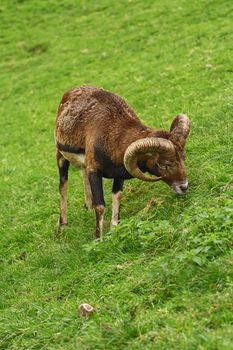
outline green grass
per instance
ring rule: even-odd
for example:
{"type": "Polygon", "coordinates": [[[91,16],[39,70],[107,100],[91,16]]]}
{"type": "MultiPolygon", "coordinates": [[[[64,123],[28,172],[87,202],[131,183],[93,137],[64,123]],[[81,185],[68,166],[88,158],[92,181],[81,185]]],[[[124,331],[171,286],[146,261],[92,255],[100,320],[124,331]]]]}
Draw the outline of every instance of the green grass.
{"type": "Polygon", "coordinates": [[[233,34],[232,29],[233,5],[231,0],[171,1],[134,0],[128,1],[62,1],[2,0],[0,7],[1,18],[0,45],[1,69],[0,140],[1,152],[0,265],[1,272],[0,295],[0,349],[50,350],[55,349],[188,349],[233,350],[233,238],[232,134],[233,126],[233,34]],[[54,234],[59,213],[58,183],[53,136],[54,121],[58,104],[65,90],[83,84],[102,86],[123,96],[148,125],[168,129],[173,117],[180,112],[188,114],[192,123],[187,149],[187,166],[190,188],[186,198],[177,198],[163,183],[149,184],[134,180],[126,183],[122,205],[122,223],[115,229],[109,232],[111,196],[111,182],[106,180],[105,185],[107,208],[103,244],[94,243],[94,213],[85,211],[81,175],[72,168],[69,185],[69,225],[58,240],[54,234]],[[96,313],[86,319],[80,318],[76,310],[81,302],[88,302],[96,308],[96,313]]]}

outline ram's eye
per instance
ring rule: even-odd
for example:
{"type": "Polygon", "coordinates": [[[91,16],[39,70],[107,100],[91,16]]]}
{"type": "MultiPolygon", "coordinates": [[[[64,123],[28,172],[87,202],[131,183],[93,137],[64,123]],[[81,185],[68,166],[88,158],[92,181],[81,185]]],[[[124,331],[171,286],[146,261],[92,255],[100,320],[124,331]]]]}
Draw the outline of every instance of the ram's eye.
{"type": "Polygon", "coordinates": [[[165,170],[169,169],[172,165],[173,164],[169,162],[165,162],[161,164],[157,164],[158,166],[161,170],[165,170]]]}
{"type": "Polygon", "coordinates": [[[162,164],[164,165],[159,165],[160,169],[166,170],[168,167],[168,165],[166,165],[162,164]]]}
{"type": "Polygon", "coordinates": [[[169,167],[169,165],[167,164],[157,164],[159,168],[159,169],[164,170],[168,169],[169,167]]]}

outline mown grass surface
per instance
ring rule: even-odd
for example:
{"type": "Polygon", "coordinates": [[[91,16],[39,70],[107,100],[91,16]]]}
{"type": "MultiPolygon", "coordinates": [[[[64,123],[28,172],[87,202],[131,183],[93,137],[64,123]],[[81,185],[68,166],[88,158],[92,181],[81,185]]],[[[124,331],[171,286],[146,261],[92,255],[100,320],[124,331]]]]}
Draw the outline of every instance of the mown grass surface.
{"type": "Polygon", "coordinates": [[[0,112],[1,178],[0,187],[1,199],[0,222],[1,226],[0,349],[222,349],[233,349],[233,300],[232,243],[233,219],[232,196],[233,64],[232,1],[119,1],[111,3],[107,0],[95,1],[9,1],[3,0],[0,5],[1,21],[1,99],[0,112]],[[82,177],[72,168],[69,187],[69,226],[58,240],[54,235],[58,214],[57,173],[54,154],[53,129],[57,106],[65,89],[84,84],[102,86],[123,96],[148,125],[169,128],[172,118],[179,112],[188,113],[192,122],[191,132],[187,148],[187,169],[189,176],[190,188],[186,198],[176,198],[164,184],[146,184],[136,180],[127,182],[122,205],[122,223],[115,229],[109,232],[110,210],[110,181],[105,184],[108,209],[106,215],[105,240],[101,245],[93,242],[94,214],[83,209],[82,177]],[[98,310],[92,317],[83,320],[77,313],[77,305],[87,301],[98,310]]]}

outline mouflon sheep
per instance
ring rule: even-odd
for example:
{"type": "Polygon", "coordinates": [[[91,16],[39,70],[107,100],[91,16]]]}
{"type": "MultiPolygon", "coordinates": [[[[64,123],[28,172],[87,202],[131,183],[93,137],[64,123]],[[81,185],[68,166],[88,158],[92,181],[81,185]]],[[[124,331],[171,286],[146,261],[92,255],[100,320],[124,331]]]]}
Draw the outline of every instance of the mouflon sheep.
{"type": "Polygon", "coordinates": [[[101,239],[105,204],[102,183],[103,178],[113,179],[112,194],[112,215],[111,226],[118,225],[120,202],[124,179],[136,178],[146,181],[156,181],[161,180],[168,184],[179,195],[184,194],[188,187],[184,164],[185,154],[184,148],[189,132],[189,120],[187,116],[181,114],[175,117],[171,125],[170,131],[158,130],[144,125],[139,119],[135,113],[122,98],[110,92],[100,88],[89,86],[80,86],[65,93],[59,106],[55,129],[55,137],[57,152],[57,162],[60,178],[60,219],[59,223],[60,227],[67,224],[67,188],[68,172],[70,163],[78,168],[82,167],[84,171],[85,203],[88,209],[94,208],[96,215],[96,237],[101,239]],[[146,171],[151,175],[145,175],[146,171]]]}

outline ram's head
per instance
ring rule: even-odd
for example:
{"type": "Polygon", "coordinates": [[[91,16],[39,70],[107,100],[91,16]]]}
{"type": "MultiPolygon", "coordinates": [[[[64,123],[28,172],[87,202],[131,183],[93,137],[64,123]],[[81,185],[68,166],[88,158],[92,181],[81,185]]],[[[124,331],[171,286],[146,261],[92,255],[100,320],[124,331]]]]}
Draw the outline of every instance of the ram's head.
{"type": "Polygon", "coordinates": [[[185,145],[189,132],[189,118],[185,115],[178,115],[172,122],[168,138],[155,137],[151,137],[138,140],[132,143],[127,149],[124,156],[124,164],[127,170],[132,176],[145,181],[152,181],[152,182],[161,180],[167,183],[177,194],[181,195],[185,193],[188,187],[188,183],[184,166],[185,152],[185,145]],[[146,168],[149,173],[156,176],[151,177],[144,174],[139,167],[140,162],[144,162],[146,168]]]}

